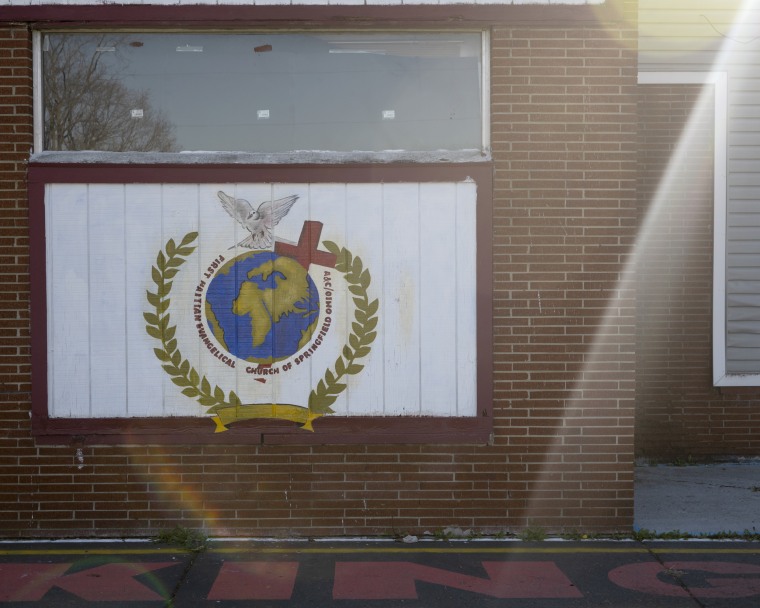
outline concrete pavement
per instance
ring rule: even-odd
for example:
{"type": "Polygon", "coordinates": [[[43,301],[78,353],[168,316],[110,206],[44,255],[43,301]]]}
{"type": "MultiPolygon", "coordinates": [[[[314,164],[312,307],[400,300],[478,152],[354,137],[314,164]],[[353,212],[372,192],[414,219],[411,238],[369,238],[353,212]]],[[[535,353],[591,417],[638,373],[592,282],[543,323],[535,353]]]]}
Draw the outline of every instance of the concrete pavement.
{"type": "Polygon", "coordinates": [[[712,535],[729,532],[760,534],[760,459],[749,459],[730,463],[684,466],[637,466],[635,474],[635,527],[660,533],[678,530],[693,535],[707,534],[712,535]]]}

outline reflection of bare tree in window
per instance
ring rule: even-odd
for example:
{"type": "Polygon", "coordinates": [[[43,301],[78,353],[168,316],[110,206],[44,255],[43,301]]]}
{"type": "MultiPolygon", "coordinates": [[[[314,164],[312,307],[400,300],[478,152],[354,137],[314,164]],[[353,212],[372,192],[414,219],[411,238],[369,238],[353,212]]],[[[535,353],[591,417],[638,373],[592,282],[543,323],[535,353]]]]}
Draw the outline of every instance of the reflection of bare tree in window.
{"type": "Polygon", "coordinates": [[[45,42],[44,64],[45,150],[159,151],[171,151],[175,149],[173,126],[160,111],[151,107],[148,92],[130,90],[103,64],[104,53],[95,49],[105,43],[103,37],[75,35],[50,35],[45,42]]]}

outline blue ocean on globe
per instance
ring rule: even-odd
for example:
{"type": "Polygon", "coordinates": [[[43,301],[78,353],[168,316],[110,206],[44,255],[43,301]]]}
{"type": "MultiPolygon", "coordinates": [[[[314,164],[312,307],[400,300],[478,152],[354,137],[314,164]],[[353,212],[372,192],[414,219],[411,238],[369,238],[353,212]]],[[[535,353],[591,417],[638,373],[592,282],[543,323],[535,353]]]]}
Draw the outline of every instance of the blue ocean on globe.
{"type": "Polygon", "coordinates": [[[307,345],[318,323],[320,302],[318,290],[304,267],[291,258],[268,251],[253,250],[236,257],[222,265],[208,285],[204,310],[207,325],[218,342],[230,353],[238,358],[261,364],[270,364],[288,358],[307,345]]]}

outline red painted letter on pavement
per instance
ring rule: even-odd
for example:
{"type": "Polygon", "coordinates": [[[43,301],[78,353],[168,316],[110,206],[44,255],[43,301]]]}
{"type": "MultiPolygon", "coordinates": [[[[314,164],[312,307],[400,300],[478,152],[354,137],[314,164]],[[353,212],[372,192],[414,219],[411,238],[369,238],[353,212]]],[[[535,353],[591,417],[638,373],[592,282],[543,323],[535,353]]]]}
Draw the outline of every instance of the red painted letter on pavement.
{"type": "Polygon", "coordinates": [[[54,564],[2,563],[0,567],[0,601],[4,602],[19,601],[39,601],[55,583],[55,582],[72,564],[68,563],[54,564]]]}
{"type": "Polygon", "coordinates": [[[225,562],[222,566],[208,596],[208,600],[289,600],[292,594],[299,565],[298,562],[279,562],[275,561],[263,562],[225,562]]]}
{"type": "Polygon", "coordinates": [[[537,562],[482,562],[488,578],[482,578],[410,562],[337,562],[333,592],[333,599],[360,599],[364,600],[417,599],[416,581],[422,581],[498,598],[575,598],[583,596],[553,562],[541,561],[537,562]]]}
{"type": "Polygon", "coordinates": [[[177,562],[147,563],[137,563],[112,563],[68,574],[63,574],[73,564],[28,564],[10,563],[0,564],[0,601],[39,601],[53,587],[58,587],[88,601],[133,601],[166,599],[132,577],[170,566],[176,566],[177,562]]]}
{"type": "Polygon", "coordinates": [[[616,568],[609,572],[609,579],[614,583],[624,588],[656,595],[676,597],[719,598],[738,598],[760,594],[760,566],[731,562],[679,561],[681,562],[667,562],[662,565],[656,562],[634,563],[616,568]],[[680,572],[697,571],[723,575],[755,575],[759,578],[704,578],[712,587],[699,587],[689,586],[688,591],[676,582],[666,582],[657,576],[669,571],[680,572]]]}

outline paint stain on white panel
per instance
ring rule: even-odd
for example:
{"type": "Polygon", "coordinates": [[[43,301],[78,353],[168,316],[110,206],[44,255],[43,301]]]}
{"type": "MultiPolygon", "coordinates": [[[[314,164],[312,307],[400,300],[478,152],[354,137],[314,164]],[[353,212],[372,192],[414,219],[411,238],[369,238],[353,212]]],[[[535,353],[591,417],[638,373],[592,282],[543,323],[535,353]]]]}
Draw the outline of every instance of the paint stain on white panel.
{"type": "Polygon", "coordinates": [[[419,316],[418,309],[419,307],[418,296],[417,276],[411,276],[407,270],[401,270],[396,278],[396,295],[397,307],[399,314],[398,319],[400,331],[399,335],[403,340],[405,346],[411,347],[418,337],[418,329],[417,325],[419,316]]]}

